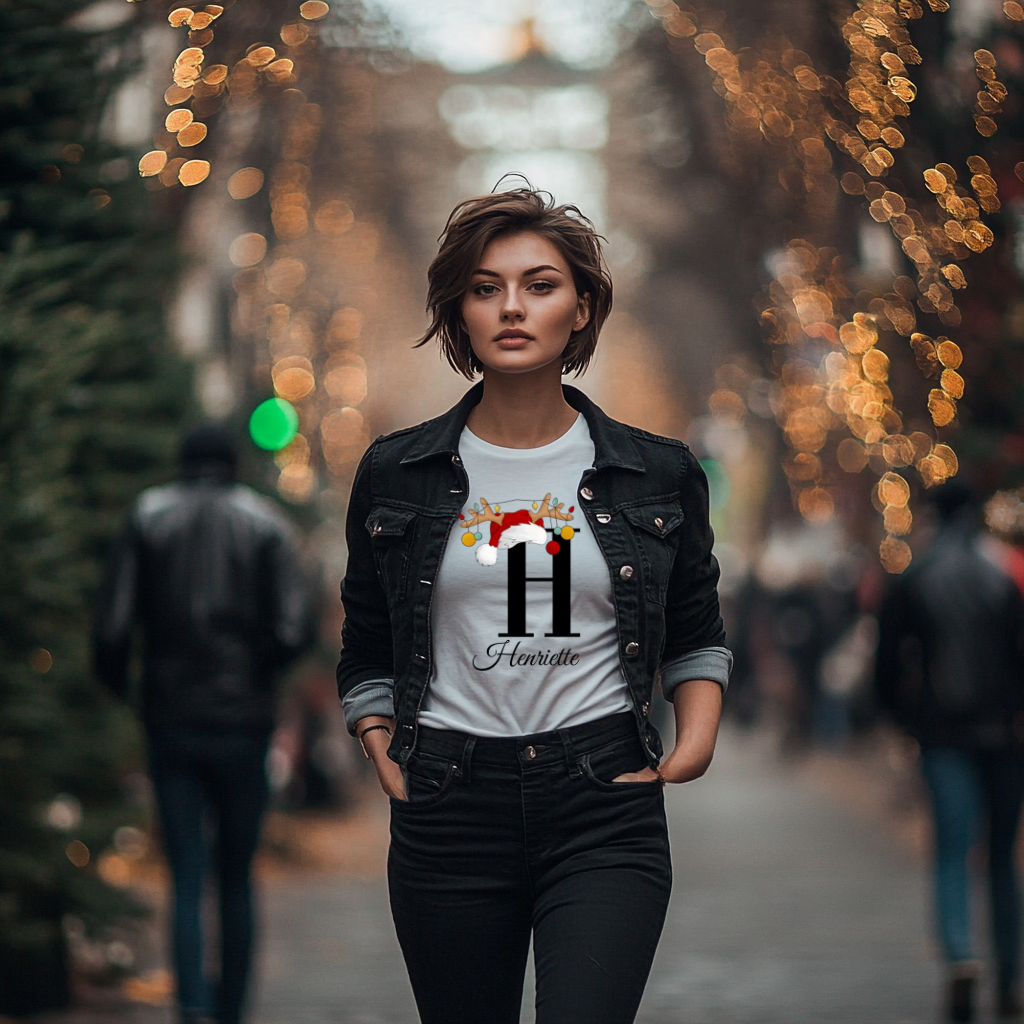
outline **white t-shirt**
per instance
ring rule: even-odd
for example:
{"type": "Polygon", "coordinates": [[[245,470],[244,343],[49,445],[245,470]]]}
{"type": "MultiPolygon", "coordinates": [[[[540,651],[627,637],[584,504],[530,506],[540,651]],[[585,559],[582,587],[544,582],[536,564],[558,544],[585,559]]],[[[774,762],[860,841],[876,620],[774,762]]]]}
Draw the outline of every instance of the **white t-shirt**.
{"type": "Polygon", "coordinates": [[[419,723],[436,728],[458,730],[484,737],[510,737],[578,725],[630,709],[628,690],[619,662],[616,624],[608,566],[581,510],[576,507],[577,488],[584,471],[593,465],[595,450],[584,416],[579,415],[571,428],[558,440],[536,449],[508,449],[485,442],[465,428],[458,448],[469,479],[471,496],[451,534],[435,583],[432,607],[433,673],[419,723]]]}

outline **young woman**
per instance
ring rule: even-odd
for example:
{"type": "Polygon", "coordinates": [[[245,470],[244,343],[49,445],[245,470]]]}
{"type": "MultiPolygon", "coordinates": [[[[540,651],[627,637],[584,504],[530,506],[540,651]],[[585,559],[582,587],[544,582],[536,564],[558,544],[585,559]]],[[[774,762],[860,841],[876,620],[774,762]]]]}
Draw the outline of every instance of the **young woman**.
{"type": "Polygon", "coordinates": [[[685,444],[618,423],[560,378],[586,369],[611,306],[612,288],[594,228],[574,206],[554,206],[534,190],[518,189],[466,200],[453,211],[428,274],[431,324],[422,344],[435,337],[451,365],[468,378],[483,377],[452,410],[438,418],[374,441],[357,470],[348,516],[349,563],[341,591],[346,612],[338,682],[347,721],[372,760],[392,806],[389,881],[393,918],[424,1024],[501,1024],[518,1022],[530,936],[535,954],[538,1024],[626,1024],[635,1018],[663,924],[672,883],[662,786],[701,777],[711,761],[731,662],[719,613],[705,476],[685,444]],[[675,747],[666,758],[648,713],[652,689],[656,676],[676,712],[675,747]]]}

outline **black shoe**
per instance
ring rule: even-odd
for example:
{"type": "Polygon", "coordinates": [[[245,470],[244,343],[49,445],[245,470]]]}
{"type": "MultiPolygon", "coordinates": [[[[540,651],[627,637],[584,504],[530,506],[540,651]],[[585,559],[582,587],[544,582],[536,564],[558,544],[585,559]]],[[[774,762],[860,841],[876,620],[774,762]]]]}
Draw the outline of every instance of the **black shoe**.
{"type": "Polygon", "coordinates": [[[968,1024],[974,1020],[975,1014],[975,1001],[977,986],[977,977],[973,975],[961,975],[953,977],[949,983],[948,994],[948,1014],[949,1020],[958,1024],[968,1024]]]}

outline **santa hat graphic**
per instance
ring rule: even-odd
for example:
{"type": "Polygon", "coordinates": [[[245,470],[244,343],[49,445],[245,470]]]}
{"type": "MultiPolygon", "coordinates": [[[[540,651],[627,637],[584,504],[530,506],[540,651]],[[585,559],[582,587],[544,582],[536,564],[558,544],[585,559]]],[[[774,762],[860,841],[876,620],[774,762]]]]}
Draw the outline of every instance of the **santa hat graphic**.
{"type": "Polygon", "coordinates": [[[521,543],[546,544],[547,536],[545,529],[541,524],[533,522],[527,510],[504,513],[501,523],[491,521],[489,543],[478,546],[474,555],[481,566],[490,566],[496,563],[498,549],[507,550],[521,543]]]}

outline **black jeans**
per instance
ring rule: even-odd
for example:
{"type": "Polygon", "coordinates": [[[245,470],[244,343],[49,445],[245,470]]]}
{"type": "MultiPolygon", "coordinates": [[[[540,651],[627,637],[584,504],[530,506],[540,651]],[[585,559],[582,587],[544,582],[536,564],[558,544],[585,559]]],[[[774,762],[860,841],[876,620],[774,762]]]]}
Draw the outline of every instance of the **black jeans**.
{"type": "Polygon", "coordinates": [[[236,1024],[240,1019],[250,966],[253,934],[251,863],[258,843],[261,820],[268,796],[265,766],[267,739],[266,732],[181,730],[150,733],[150,767],[157,799],[166,854],[170,864],[174,885],[172,944],[180,1010],[185,1017],[210,1013],[212,1008],[203,973],[203,947],[201,903],[207,863],[206,819],[216,830],[216,862],[220,909],[221,976],[215,1011],[219,1024],[236,1024]]]}
{"type": "Polygon", "coordinates": [[[634,1021],[662,929],[671,888],[671,865],[661,782],[611,783],[618,774],[644,769],[647,763],[632,716],[624,713],[579,727],[514,739],[475,738],[462,733],[423,728],[407,772],[408,802],[392,800],[389,882],[393,916],[422,1021],[429,1024],[518,1024],[526,963],[532,931],[537,981],[537,1024],[627,1024],[634,1021]]]}

